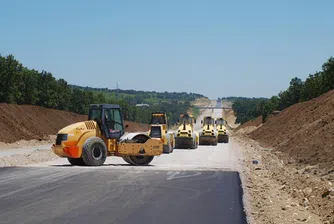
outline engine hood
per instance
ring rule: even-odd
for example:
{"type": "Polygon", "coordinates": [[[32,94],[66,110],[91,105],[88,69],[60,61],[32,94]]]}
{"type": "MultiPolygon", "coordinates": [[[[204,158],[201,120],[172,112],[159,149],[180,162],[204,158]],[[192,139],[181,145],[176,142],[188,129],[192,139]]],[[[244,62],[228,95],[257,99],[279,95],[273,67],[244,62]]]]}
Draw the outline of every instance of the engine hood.
{"type": "Polygon", "coordinates": [[[86,121],[82,122],[78,122],[67,126],[59,130],[58,134],[66,134],[70,137],[71,136],[75,138],[75,136],[80,137],[82,133],[92,131],[96,131],[96,122],[94,121],[86,121]]]}

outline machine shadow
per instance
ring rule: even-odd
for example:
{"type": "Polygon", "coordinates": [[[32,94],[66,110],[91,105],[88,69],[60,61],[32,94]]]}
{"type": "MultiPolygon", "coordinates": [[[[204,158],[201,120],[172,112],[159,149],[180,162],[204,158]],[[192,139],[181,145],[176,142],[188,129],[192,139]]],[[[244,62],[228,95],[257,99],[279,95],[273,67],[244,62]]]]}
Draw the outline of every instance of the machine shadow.
{"type": "MultiPolygon", "coordinates": [[[[100,167],[113,167],[111,166],[118,167],[116,166],[125,167],[137,167],[137,166],[129,164],[104,164],[100,166],[83,166],[67,164],[59,164],[55,165],[47,165],[50,167],[97,167],[95,168],[100,167]]],[[[155,167],[155,165],[151,165],[150,164],[146,165],[142,165],[145,167],[155,167]]]]}

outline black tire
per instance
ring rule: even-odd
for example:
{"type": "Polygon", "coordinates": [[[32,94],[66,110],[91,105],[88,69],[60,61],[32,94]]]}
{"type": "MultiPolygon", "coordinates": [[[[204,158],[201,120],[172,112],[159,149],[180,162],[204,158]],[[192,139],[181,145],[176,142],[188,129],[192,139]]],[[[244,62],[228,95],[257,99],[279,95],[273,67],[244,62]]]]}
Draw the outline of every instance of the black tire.
{"type": "Polygon", "coordinates": [[[194,140],[192,145],[190,149],[196,149],[196,140],[194,140]]]}
{"type": "Polygon", "coordinates": [[[203,141],[202,143],[200,136],[199,138],[199,145],[203,145],[203,141]]]}
{"type": "Polygon", "coordinates": [[[67,157],[68,160],[71,165],[78,166],[84,166],[85,164],[82,158],[73,158],[67,157]]]}
{"type": "Polygon", "coordinates": [[[217,140],[211,145],[216,146],[217,146],[218,142],[218,140],[217,140]]]}
{"type": "Polygon", "coordinates": [[[101,166],[105,162],[107,155],[107,148],[103,140],[97,137],[94,137],[87,139],[83,146],[82,158],[84,162],[87,166],[101,166]]]}
{"type": "Polygon", "coordinates": [[[125,156],[124,155],[123,160],[129,164],[133,165],[130,159],[129,160],[129,156],[125,156]]]}
{"type": "Polygon", "coordinates": [[[229,137],[227,137],[225,141],[225,143],[228,143],[229,141],[229,137]]]}
{"type": "Polygon", "coordinates": [[[139,166],[145,166],[147,165],[153,160],[154,156],[129,156],[129,158],[131,162],[132,165],[139,166]]]}

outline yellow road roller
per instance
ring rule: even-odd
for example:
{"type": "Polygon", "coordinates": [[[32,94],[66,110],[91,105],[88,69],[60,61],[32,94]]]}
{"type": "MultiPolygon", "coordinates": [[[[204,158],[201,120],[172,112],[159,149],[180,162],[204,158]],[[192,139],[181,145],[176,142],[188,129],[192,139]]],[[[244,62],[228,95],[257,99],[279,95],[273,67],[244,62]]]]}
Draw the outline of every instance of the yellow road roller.
{"type": "Polygon", "coordinates": [[[217,118],[215,122],[216,126],[216,129],[218,133],[218,143],[228,143],[229,141],[229,136],[227,132],[226,126],[226,122],[223,118],[219,117],[221,118],[217,118]]]}
{"type": "Polygon", "coordinates": [[[202,130],[200,131],[199,140],[199,144],[202,145],[217,145],[218,141],[217,135],[217,131],[215,129],[215,121],[213,117],[211,116],[204,116],[203,120],[201,122],[202,126],[202,130]]]}
{"type": "Polygon", "coordinates": [[[198,148],[199,141],[199,137],[197,132],[194,131],[194,124],[196,123],[196,119],[191,115],[187,113],[180,115],[180,124],[177,131],[175,138],[175,148],[182,149],[194,149],[198,148]]]}
{"type": "Polygon", "coordinates": [[[175,137],[173,132],[168,132],[168,125],[167,116],[165,112],[153,112],[151,113],[151,117],[148,134],[151,138],[160,139],[163,143],[163,153],[167,154],[172,153],[175,146],[175,137]]]}
{"type": "Polygon", "coordinates": [[[71,164],[74,165],[100,166],[104,164],[108,156],[115,156],[122,157],[124,161],[132,165],[139,166],[147,165],[153,160],[154,156],[160,156],[163,152],[163,142],[158,139],[153,139],[148,135],[144,133],[132,133],[126,134],[124,129],[129,126],[124,126],[120,105],[112,104],[91,104],[89,109],[88,120],[83,122],[74,123],[60,130],[57,135],[56,142],[52,147],[53,152],[60,157],[66,157],[71,164]]]}

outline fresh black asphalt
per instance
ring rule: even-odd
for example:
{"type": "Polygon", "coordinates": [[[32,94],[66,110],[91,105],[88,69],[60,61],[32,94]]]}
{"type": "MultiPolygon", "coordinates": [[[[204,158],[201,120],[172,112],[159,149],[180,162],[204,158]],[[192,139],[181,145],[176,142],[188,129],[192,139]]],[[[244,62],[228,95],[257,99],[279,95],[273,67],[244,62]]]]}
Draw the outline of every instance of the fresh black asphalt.
{"type": "Polygon", "coordinates": [[[189,223],[194,224],[205,223],[242,224],[246,223],[245,214],[243,210],[241,185],[238,173],[230,171],[180,171],[146,170],[137,171],[117,169],[82,169],[74,167],[67,168],[0,168],[0,223],[34,223],[58,223],[62,224],[69,223],[118,223],[122,224],[139,223],[158,223],[165,224],[189,223]]]}

